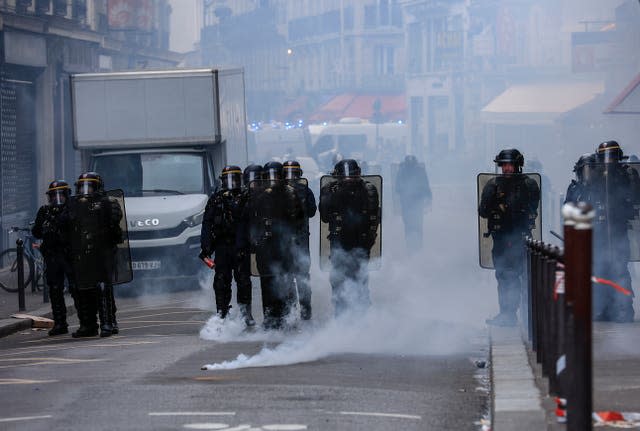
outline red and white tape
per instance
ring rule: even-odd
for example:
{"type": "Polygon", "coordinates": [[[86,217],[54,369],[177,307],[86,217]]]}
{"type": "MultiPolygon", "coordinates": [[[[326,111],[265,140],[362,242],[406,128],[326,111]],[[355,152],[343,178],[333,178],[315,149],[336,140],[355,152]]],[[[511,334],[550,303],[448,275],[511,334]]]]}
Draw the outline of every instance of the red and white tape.
{"type": "Polygon", "coordinates": [[[631,426],[634,427],[640,426],[640,413],[607,411],[595,412],[593,414],[594,424],[598,425],[617,426],[626,428],[631,426]]]}

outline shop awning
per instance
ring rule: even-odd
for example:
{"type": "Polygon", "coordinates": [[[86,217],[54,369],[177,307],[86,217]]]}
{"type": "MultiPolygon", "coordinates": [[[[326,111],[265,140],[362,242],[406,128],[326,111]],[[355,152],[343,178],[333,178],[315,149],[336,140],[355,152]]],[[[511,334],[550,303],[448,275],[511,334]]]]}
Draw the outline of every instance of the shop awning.
{"type": "Polygon", "coordinates": [[[492,124],[533,125],[540,125],[551,124],[561,116],[585,104],[604,92],[604,86],[602,82],[577,82],[572,83],[547,83],[520,85],[511,86],[482,109],[481,117],[484,122],[492,124]]]}
{"type": "Polygon", "coordinates": [[[640,74],[638,74],[616,98],[611,103],[603,113],[610,114],[640,114],[640,74]]]}
{"type": "Polygon", "coordinates": [[[405,119],[406,109],[405,94],[400,94],[384,95],[346,93],[334,97],[314,112],[309,120],[313,122],[329,121],[336,122],[345,117],[355,117],[363,119],[373,120],[374,114],[374,106],[379,99],[380,107],[381,120],[386,121],[396,121],[405,119]]]}

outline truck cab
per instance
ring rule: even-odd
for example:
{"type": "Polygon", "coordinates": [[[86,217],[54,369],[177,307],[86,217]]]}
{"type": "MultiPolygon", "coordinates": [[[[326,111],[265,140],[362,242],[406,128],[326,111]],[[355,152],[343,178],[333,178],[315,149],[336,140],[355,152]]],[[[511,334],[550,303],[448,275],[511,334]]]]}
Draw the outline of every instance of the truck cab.
{"type": "Polygon", "coordinates": [[[92,154],[90,169],[100,173],[106,180],[106,186],[111,189],[122,189],[126,198],[126,209],[133,270],[136,277],[190,278],[201,269],[201,263],[193,257],[198,254],[200,243],[200,231],[206,201],[215,188],[213,160],[205,149],[189,148],[167,148],[118,151],[106,151],[92,154]]]}

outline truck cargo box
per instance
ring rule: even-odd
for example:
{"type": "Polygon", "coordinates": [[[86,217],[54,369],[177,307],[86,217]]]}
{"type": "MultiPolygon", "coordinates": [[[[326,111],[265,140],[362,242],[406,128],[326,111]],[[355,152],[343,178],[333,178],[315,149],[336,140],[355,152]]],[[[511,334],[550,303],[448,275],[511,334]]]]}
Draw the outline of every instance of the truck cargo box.
{"type": "Polygon", "coordinates": [[[74,146],[81,150],[99,150],[125,148],[150,148],[223,144],[227,163],[245,164],[247,159],[245,102],[243,69],[183,69],[159,71],[137,71],[133,72],[77,74],[71,76],[73,116],[74,146]]]}

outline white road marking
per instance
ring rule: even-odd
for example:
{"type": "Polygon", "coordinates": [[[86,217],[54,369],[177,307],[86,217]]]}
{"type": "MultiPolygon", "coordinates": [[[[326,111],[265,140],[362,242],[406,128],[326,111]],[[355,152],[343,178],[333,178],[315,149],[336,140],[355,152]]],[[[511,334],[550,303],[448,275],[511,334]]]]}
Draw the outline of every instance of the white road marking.
{"type": "Polygon", "coordinates": [[[40,416],[28,416],[24,417],[6,418],[0,418],[0,422],[4,423],[9,422],[26,421],[30,420],[43,419],[52,418],[52,416],[50,415],[44,415],[40,416]]]}
{"type": "Polygon", "coordinates": [[[120,330],[121,332],[135,329],[152,328],[156,328],[162,326],[190,325],[193,324],[198,325],[202,325],[202,322],[198,321],[176,321],[178,322],[164,323],[157,324],[129,327],[121,327],[120,330]]]}
{"type": "Polygon", "coordinates": [[[366,412],[351,412],[343,411],[338,413],[342,415],[350,415],[365,416],[380,417],[399,418],[406,419],[421,420],[422,418],[421,416],[417,415],[402,414],[388,413],[366,412]]]}
{"type": "Polygon", "coordinates": [[[296,424],[274,424],[270,425],[264,425],[261,427],[263,430],[272,431],[296,431],[307,430],[307,426],[306,425],[296,424]]]}
{"type": "Polygon", "coordinates": [[[207,322],[205,321],[196,321],[192,320],[186,321],[181,321],[175,322],[177,321],[161,320],[148,320],[118,319],[118,323],[122,325],[122,324],[127,323],[137,323],[135,324],[144,323],[183,323],[187,322],[189,323],[193,322],[202,324],[207,322]]]}
{"type": "MultiPolygon", "coordinates": [[[[79,359],[75,360],[67,359],[60,359],[52,358],[48,360],[37,360],[37,362],[32,362],[22,363],[10,365],[1,365],[0,369],[16,368],[23,367],[35,366],[46,365],[69,365],[73,364],[82,363],[99,362],[106,361],[106,359],[79,359]]],[[[13,361],[26,361],[33,360],[32,358],[18,358],[13,361]]],[[[7,361],[4,358],[3,361],[7,361]]]]}
{"type": "Polygon", "coordinates": [[[209,430],[213,430],[228,429],[229,425],[228,424],[218,423],[194,423],[192,424],[187,424],[183,425],[183,428],[190,429],[209,430]]]}
{"type": "Polygon", "coordinates": [[[236,412],[226,412],[222,411],[220,412],[149,412],[148,415],[151,416],[235,416],[236,412]]]}
{"type": "Polygon", "coordinates": [[[123,317],[125,319],[129,321],[134,321],[140,319],[151,317],[164,316],[168,315],[183,314],[194,314],[194,312],[201,312],[205,310],[199,310],[187,309],[189,310],[181,311],[174,311],[161,313],[157,313],[137,316],[130,316],[125,318],[123,317]]]}
{"type": "Polygon", "coordinates": [[[26,384],[41,384],[58,382],[58,380],[40,380],[18,379],[0,379],[0,385],[26,384]]]}

